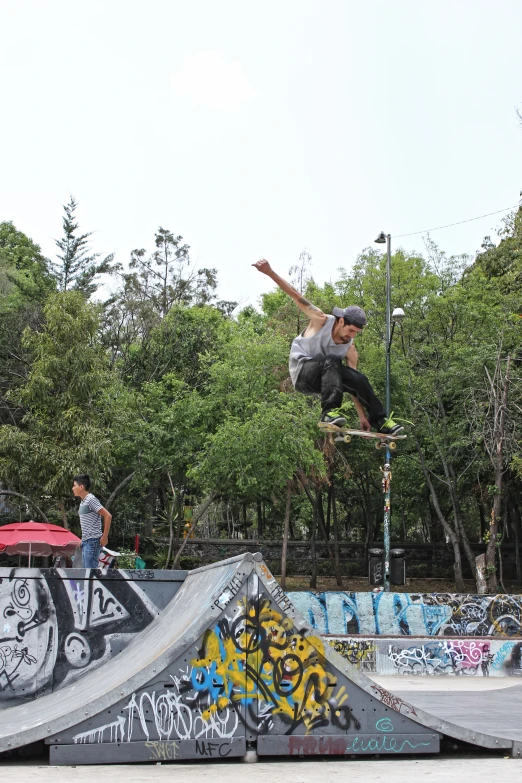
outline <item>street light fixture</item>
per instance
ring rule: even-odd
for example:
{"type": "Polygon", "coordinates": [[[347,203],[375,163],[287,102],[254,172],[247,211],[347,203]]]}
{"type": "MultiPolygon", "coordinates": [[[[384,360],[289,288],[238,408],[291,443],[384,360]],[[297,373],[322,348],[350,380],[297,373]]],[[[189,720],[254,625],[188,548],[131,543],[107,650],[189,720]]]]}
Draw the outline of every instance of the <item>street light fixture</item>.
{"type": "MultiPolygon", "coordinates": [[[[391,412],[390,375],[390,366],[391,344],[396,323],[400,323],[405,316],[403,308],[395,308],[391,314],[391,235],[380,232],[375,240],[376,244],[387,244],[386,283],[386,405],[386,414],[388,418],[391,412]]],[[[382,469],[383,475],[382,483],[384,498],[384,521],[383,525],[384,545],[384,590],[389,593],[390,587],[390,524],[391,514],[390,510],[391,460],[391,452],[388,440],[386,444],[385,459],[385,464],[382,469]]]]}
{"type": "Polygon", "coordinates": [[[396,324],[400,325],[402,322],[402,320],[407,316],[402,308],[395,308],[392,313],[391,318],[392,321],[390,337],[390,348],[393,337],[394,331],[396,324]]]}

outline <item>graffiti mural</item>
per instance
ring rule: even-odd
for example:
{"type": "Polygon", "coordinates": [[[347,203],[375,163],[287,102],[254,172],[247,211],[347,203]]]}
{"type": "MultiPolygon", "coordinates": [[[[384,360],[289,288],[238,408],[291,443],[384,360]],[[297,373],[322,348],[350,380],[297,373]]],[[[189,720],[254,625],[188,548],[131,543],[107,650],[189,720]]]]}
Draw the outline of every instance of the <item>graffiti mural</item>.
{"type": "Polygon", "coordinates": [[[490,665],[494,659],[489,642],[451,640],[443,640],[405,648],[390,644],[388,656],[400,674],[439,674],[476,675],[479,670],[483,676],[488,676],[490,665]]]}
{"type": "Polygon", "coordinates": [[[7,696],[26,693],[31,694],[45,685],[52,676],[57,654],[56,642],[58,623],[55,609],[47,583],[42,579],[27,579],[22,571],[18,569],[19,577],[12,571],[8,577],[0,580],[0,703],[7,696]]]}
{"type": "Polygon", "coordinates": [[[42,696],[73,681],[104,662],[125,647],[135,635],[145,628],[159,612],[155,604],[125,572],[104,575],[78,570],[79,577],[73,578],[59,569],[5,569],[0,569],[0,708],[12,706],[27,699],[42,696]]]}
{"type": "Polygon", "coordinates": [[[207,711],[217,710],[234,701],[245,703],[248,719],[254,725],[257,733],[269,732],[275,714],[286,724],[290,733],[301,724],[308,730],[319,724],[332,722],[345,728],[355,721],[346,703],[348,698],[345,689],[336,687],[336,676],[329,670],[324,654],[323,641],[317,637],[307,638],[296,632],[291,621],[273,608],[269,599],[244,599],[232,621],[225,619],[214,629],[205,635],[200,658],[193,661],[192,684],[211,704],[207,711]],[[238,653],[245,653],[244,667],[238,667],[237,660],[238,653]]]}
{"type": "Polygon", "coordinates": [[[522,635],[522,595],[481,596],[477,595],[439,594],[336,592],[300,592],[288,594],[293,603],[318,634],[355,634],[385,636],[407,635],[412,636],[477,636],[510,637],[522,635]]]}
{"type": "Polygon", "coordinates": [[[413,639],[409,636],[402,639],[381,637],[366,639],[359,637],[325,637],[325,640],[356,668],[371,675],[414,675],[494,677],[522,676],[522,641],[504,641],[500,639],[460,638],[413,639]]]}
{"type": "Polygon", "coordinates": [[[115,720],[72,736],[75,743],[122,742],[181,739],[230,739],[236,734],[240,721],[244,731],[267,735],[273,728],[275,720],[284,725],[285,733],[309,732],[315,729],[346,731],[350,728],[360,728],[360,722],[348,705],[348,694],[345,685],[340,683],[325,658],[323,641],[317,637],[306,637],[296,631],[291,621],[274,607],[267,595],[244,597],[228,606],[222,619],[205,632],[188,665],[169,672],[168,679],[131,695],[115,720]]]}

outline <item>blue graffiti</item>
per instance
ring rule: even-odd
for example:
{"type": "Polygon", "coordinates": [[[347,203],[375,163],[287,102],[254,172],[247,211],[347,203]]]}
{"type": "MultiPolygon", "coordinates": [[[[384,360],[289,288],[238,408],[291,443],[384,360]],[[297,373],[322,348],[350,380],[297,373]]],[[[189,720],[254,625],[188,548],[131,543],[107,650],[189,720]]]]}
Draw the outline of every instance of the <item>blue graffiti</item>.
{"type": "Polygon", "coordinates": [[[406,739],[403,740],[385,735],[382,735],[378,737],[365,740],[356,735],[351,744],[347,746],[346,753],[370,752],[379,753],[401,753],[407,747],[412,750],[422,747],[429,747],[431,742],[421,742],[415,743],[406,739]]]}
{"type": "Polygon", "coordinates": [[[394,636],[398,635],[421,636],[518,636],[522,631],[522,598],[518,596],[495,596],[444,594],[329,592],[315,594],[311,592],[289,593],[291,601],[317,634],[347,634],[394,636]]]}
{"type": "Polygon", "coordinates": [[[393,724],[389,718],[383,718],[376,722],[376,729],[381,732],[393,732],[394,730],[393,724]]]}
{"type": "Polygon", "coordinates": [[[498,670],[502,669],[506,660],[512,651],[515,646],[515,642],[505,642],[502,646],[497,652],[491,665],[493,669],[498,670]]]}

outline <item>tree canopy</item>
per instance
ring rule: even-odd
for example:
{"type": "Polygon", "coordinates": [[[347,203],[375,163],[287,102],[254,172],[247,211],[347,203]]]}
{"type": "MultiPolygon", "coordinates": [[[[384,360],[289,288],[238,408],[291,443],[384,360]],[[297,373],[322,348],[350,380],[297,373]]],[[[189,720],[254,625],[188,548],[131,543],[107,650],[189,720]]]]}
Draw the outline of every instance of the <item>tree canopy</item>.
{"type": "MultiPolygon", "coordinates": [[[[283,536],[283,515],[292,536],[313,542],[323,537],[329,545],[342,539],[370,544],[382,537],[381,456],[361,441],[340,445],[318,433],[319,402],[294,392],[288,373],[289,342],[306,325],[292,301],[278,289],[262,296],[259,310],[250,306],[234,312],[235,303],[217,300],[217,270],[194,267],[182,236],[161,226],[155,234],[153,251],[134,250],[126,269],[88,250],[90,234],[80,232],[75,217],[76,201],[66,205],[58,265],[51,266],[35,243],[9,223],[0,223],[0,416],[0,482],[37,503],[50,519],[75,524],[69,483],[76,472],[90,472],[96,491],[113,505],[115,535],[171,536],[167,562],[173,553],[173,535],[179,545],[185,508],[206,508],[198,527],[208,536],[283,536]],[[100,273],[115,272],[119,288],[106,302],[90,303],[100,273]]],[[[520,456],[522,329],[520,294],[522,246],[522,209],[503,222],[496,243],[487,238],[476,257],[449,257],[428,237],[423,255],[397,247],[392,258],[392,303],[407,314],[392,343],[392,409],[413,424],[393,459],[392,536],[397,540],[445,542],[454,553],[456,586],[462,589],[463,568],[476,569],[472,545],[480,541],[489,554],[489,584],[494,587],[502,541],[519,538],[521,531],[522,463],[520,456]]],[[[309,300],[329,313],[334,306],[359,305],[365,309],[369,324],[358,338],[359,368],[368,375],[378,394],[384,397],[385,357],[386,258],[379,250],[365,248],[350,269],[340,269],[336,279],[320,285],[314,278],[312,258],[304,251],[287,275],[309,300]]],[[[349,414],[356,421],[352,402],[345,403],[349,414]]]]}

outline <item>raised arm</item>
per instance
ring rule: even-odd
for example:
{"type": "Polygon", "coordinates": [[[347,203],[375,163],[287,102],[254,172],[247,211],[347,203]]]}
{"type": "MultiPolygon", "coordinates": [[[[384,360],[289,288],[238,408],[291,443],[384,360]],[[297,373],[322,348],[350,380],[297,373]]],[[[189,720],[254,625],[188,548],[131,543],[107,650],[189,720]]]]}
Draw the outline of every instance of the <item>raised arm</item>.
{"type": "Polygon", "coordinates": [[[277,274],[270,266],[267,260],[263,259],[251,265],[269,277],[287,294],[292,298],[300,309],[314,322],[322,324],[326,321],[327,317],[320,309],[312,304],[286,281],[277,274]]]}

